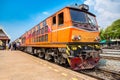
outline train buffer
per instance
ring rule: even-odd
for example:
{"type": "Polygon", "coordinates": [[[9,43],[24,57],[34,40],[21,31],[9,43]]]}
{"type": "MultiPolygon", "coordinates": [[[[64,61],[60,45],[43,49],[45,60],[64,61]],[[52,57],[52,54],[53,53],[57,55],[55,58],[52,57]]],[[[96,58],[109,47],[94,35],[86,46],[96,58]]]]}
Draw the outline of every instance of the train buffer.
{"type": "Polygon", "coordinates": [[[63,67],[57,65],[44,60],[39,58],[25,53],[20,51],[1,50],[0,53],[0,80],[97,80],[93,78],[83,74],[79,73],[76,72],[63,67]]]}

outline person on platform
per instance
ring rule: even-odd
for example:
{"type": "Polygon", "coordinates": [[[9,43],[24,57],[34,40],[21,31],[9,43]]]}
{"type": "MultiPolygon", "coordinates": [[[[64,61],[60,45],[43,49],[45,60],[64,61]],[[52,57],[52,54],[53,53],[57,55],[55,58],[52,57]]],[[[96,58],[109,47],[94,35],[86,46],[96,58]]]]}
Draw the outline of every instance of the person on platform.
{"type": "Polygon", "coordinates": [[[16,50],[16,46],[17,47],[15,42],[14,44],[13,42],[13,49],[16,50]]]}

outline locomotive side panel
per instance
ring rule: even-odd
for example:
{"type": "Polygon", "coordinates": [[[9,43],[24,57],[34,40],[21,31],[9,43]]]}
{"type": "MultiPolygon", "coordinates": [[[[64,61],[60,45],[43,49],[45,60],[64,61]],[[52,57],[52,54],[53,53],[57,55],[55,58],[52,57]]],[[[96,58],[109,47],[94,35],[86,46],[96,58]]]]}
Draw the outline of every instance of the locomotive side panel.
{"type": "Polygon", "coordinates": [[[99,36],[99,32],[98,31],[94,32],[86,31],[78,29],[72,28],[72,33],[70,39],[71,37],[71,42],[76,42],[74,41],[81,42],[96,42],[97,40],[95,39],[99,36]],[[77,37],[81,37],[79,38],[81,39],[75,40],[72,38],[76,36],[77,37]]]}
{"type": "Polygon", "coordinates": [[[69,10],[70,9],[66,8],[64,9],[60,10],[62,11],[57,12],[55,16],[56,16],[56,25],[53,25],[52,28],[52,36],[51,34],[52,38],[52,42],[59,42],[57,43],[62,42],[68,42],[69,38],[69,32],[70,30],[66,28],[72,25],[70,17],[69,10]]]}

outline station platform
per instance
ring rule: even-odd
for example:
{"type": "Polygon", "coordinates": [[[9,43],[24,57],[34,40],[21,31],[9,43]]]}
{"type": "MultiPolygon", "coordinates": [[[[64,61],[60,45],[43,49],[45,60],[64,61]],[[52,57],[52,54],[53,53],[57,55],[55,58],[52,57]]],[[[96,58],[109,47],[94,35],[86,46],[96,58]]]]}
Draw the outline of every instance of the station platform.
{"type": "Polygon", "coordinates": [[[2,50],[0,50],[0,80],[97,80],[93,78],[88,76],[71,70],[60,66],[49,62],[39,58],[23,52],[19,51],[2,50]]]}

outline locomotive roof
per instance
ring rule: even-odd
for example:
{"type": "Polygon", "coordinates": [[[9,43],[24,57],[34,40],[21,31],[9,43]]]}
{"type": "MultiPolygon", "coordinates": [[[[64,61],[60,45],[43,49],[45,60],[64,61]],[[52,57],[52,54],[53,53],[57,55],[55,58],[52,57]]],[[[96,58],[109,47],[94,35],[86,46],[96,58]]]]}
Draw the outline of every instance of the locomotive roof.
{"type": "MultiPolygon", "coordinates": [[[[82,10],[79,9],[81,8],[74,6],[67,6],[59,10],[50,16],[41,21],[40,23],[44,21],[48,18],[51,17],[62,10],[66,8],[77,10],[88,13],[89,14],[95,17],[97,17],[95,15],[88,11],[82,10]]],[[[38,25],[37,23],[36,27],[38,25]]]]}
{"type": "Polygon", "coordinates": [[[59,10],[50,16],[41,21],[36,25],[24,33],[22,36],[27,33],[27,32],[31,30],[44,21],[49,18],[53,16],[57,13],[66,8],[77,10],[87,13],[95,17],[97,17],[95,15],[88,11],[83,10],[79,10],[81,9],[77,6],[67,6],[59,10]]]}
{"type": "Polygon", "coordinates": [[[68,8],[72,9],[77,10],[88,13],[89,14],[96,17],[95,15],[88,11],[82,10],[79,9],[81,8],[74,6],[67,6],[64,8],[68,8]]]}

